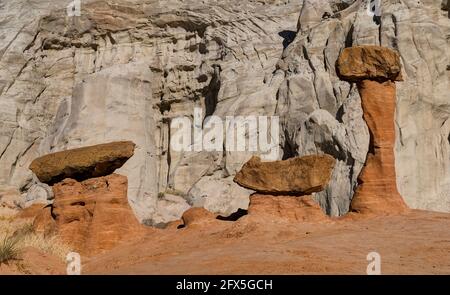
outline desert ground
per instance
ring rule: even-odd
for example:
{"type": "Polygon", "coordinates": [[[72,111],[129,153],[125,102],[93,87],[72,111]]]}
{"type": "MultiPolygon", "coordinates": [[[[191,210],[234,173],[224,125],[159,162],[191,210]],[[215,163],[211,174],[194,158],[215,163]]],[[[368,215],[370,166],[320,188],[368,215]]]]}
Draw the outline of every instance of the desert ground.
{"type": "MultiPolygon", "coordinates": [[[[150,228],[140,237],[132,241],[128,241],[109,251],[92,257],[82,257],[82,274],[366,274],[368,252],[376,251],[381,255],[381,274],[450,274],[450,214],[435,213],[416,210],[411,210],[404,214],[391,216],[366,217],[351,213],[344,218],[332,219],[325,217],[319,222],[303,222],[290,216],[272,215],[271,220],[248,214],[235,221],[218,220],[207,214],[198,214],[193,218],[194,222],[183,228],[176,222],[163,229],[150,228]]],[[[59,257],[28,246],[23,252],[20,259],[0,266],[0,274],[65,274],[66,268],[65,262],[59,257]]]]}

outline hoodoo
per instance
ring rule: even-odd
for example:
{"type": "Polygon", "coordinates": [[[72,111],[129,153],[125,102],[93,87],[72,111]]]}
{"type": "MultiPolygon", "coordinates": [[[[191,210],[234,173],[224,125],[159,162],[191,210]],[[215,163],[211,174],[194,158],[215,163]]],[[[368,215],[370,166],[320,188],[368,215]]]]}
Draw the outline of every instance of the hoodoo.
{"type": "Polygon", "coordinates": [[[116,142],[107,144],[92,146],[50,154],[37,159],[32,164],[33,170],[41,178],[49,181],[64,178],[58,182],[52,183],[52,188],[54,195],[54,202],[40,211],[34,222],[34,229],[47,235],[57,235],[74,250],[86,255],[96,254],[112,248],[121,242],[139,236],[143,229],[134,215],[128,203],[127,193],[128,183],[127,177],[112,172],[123,165],[134,152],[134,142],[116,142]]]}
{"type": "Polygon", "coordinates": [[[401,81],[401,65],[399,55],[393,50],[378,46],[357,46],[344,49],[337,62],[337,69],[341,79],[351,82],[356,82],[361,98],[364,118],[370,131],[370,145],[365,165],[357,180],[359,184],[351,204],[351,209],[357,212],[379,214],[399,213],[405,210],[406,206],[397,189],[394,154],[395,134],[394,122],[396,99],[396,88],[395,81],[401,81]]]}

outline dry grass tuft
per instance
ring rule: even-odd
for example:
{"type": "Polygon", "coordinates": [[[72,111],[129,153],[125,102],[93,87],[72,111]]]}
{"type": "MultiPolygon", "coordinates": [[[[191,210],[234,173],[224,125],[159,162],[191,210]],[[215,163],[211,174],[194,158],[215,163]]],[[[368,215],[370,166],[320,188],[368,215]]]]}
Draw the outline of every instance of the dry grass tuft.
{"type": "Polygon", "coordinates": [[[0,264],[4,263],[6,264],[14,260],[18,260],[20,257],[21,252],[18,245],[19,239],[13,236],[5,236],[0,243],[0,264]]]}
{"type": "Polygon", "coordinates": [[[0,219],[0,244],[0,264],[19,259],[22,249],[29,247],[37,248],[45,253],[59,257],[64,262],[67,254],[67,253],[71,251],[69,247],[61,242],[54,236],[50,237],[46,237],[42,234],[35,232],[32,225],[32,220],[28,219],[0,219]]]}

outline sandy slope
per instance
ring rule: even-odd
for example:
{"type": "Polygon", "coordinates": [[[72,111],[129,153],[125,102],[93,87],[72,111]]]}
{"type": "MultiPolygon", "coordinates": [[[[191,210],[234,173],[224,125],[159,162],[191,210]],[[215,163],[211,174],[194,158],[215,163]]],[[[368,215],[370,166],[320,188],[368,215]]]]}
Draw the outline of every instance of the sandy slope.
{"type": "MultiPolygon", "coordinates": [[[[220,221],[207,216],[193,216],[197,219],[187,227],[178,229],[176,223],[166,229],[149,229],[148,234],[143,238],[123,244],[108,252],[92,257],[82,257],[83,266],[82,270],[83,274],[365,274],[368,263],[366,257],[369,252],[376,251],[381,254],[383,274],[450,274],[450,214],[433,213],[424,211],[413,210],[403,215],[377,217],[369,218],[354,214],[338,220],[324,217],[320,221],[306,222],[275,216],[252,214],[242,217],[237,221],[220,221]]],[[[28,247],[24,252],[22,259],[0,267],[0,274],[55,274],[66,272],[62,260],[28,247]]]]}
{"type": "Polygon", "coordinates": [[[20,260],[11,261],[7,264],[0,265],[0,274],[5,275],[17,275],[24,274],[28,275],[49,274],[65,274],[66,267],[62,261],[58,258],[54,256],[45,253],[37,249],[33,248],[25,248],[22,252],[20,260]]]}
{"type": "Polygon", "coordinates": [[[450,274],[450,214],[441,214],[415,210],[401,216],[378,217],[367,219],[356,217],[348,217],[344,219],[318,223],[291,223],[279,220],[261,220],[248,215],[235,222],[219,221],[182,229],[169,229],[156,231],[140,241],[119,247],[109,252],[85,261],[83,273],[132,274],[365,274],[368,263],[366,257],[369,252],[376,251],[382,255],[382,274],[450,274]]]}

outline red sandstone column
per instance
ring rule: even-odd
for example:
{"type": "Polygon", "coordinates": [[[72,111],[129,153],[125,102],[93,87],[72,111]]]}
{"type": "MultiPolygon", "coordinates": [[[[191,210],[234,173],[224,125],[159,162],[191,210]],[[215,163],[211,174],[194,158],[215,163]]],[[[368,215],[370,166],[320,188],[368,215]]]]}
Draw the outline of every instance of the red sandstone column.
{"type": "Polygon", "coordinates": [[[394,149],[395,141],[395,128],[394,123],[396,99],[396,90],[395,81],[401,80],[400,73],[400,60],[398,54],[390,49],[376,46],[359,46],[345,49],[338,60],[337,66],[340,77],[344,80],[357,83],[362,102],[363,115],[370,132],[370,145],[365,165],[358,178],[359,185],[351,203],[351,210],[366,214],[394,214],[403,212],[407,207],[397,189],[395,167],[394,149]]]}

